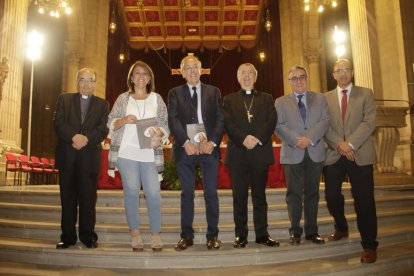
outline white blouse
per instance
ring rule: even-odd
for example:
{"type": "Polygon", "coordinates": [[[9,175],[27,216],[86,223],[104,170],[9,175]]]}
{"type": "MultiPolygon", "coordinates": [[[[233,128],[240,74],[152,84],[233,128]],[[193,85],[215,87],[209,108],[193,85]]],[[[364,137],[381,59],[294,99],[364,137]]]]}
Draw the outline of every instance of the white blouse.
{"type": "MultiPolygon", "coordinates": [[[[154,149],[140,149],[138,140],[137,129],[135,124],[126,124],[119,151],[117,156],[119,157],[135,161],[146,162],[154,162],[154,149]]],[[[148,97],[144,100],[136,100],[132,97],[130,97],[128,102],[126,111],[126,115],[135,115],[138,120],[149,118],[156,117],[157,107],[157,99],[156,94],[151,92],[148,97]]]]}

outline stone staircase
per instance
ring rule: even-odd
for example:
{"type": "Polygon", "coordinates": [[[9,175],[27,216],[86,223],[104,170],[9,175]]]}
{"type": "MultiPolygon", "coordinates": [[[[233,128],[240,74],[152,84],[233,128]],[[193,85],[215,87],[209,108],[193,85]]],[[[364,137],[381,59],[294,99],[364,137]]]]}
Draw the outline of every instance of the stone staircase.
{"type": "Polygon", "coordinates": [[[295,264],[306,268],[309,260],[328,261],[333,258],[354,259],[353,264],[336,265],[316,269],[316,273],[347,272],[376,272],[407,270],[414,270],[414,185],[376,187],[376,196],[378,223],[379,259],[373,266],[362,265],[358,262],[361,250],[359,233],[356,228],[356,220],[353,209],[353,201],[350,195],[350,186],[345,184],[346,209],[350,230],[350,239],[333,242],[327,241],[327,237],[333,230],[333,221],[327,210],[323,193],[324,187],[321,183],[321,196],[318,221],[320,234],[326,238],[325,245],[317,245],[305,240],[298,246],[291,246],[288,242],[288,232],[289,224],[285,201],[285,189],[267,189],[269,231],[270,235],[281,242],[281,246],[277,248],[268,248],[254,243],[254,235],[252,221],[252,208],[249,204],[249,245],[243,249],[235,249],[231,246],[234,239],[234,229],[232,209],[232,198],[230,190],[219,190],[220,208],[219,238],[222,242],[221,250],[207,250],[205,246],[205,233],[206,229],[204,201],[202,191],[196,191],[195,204],[196,208],[194,221],[195,237],[195,245],[184,252],[176,252],[173,247],[179,238],[180,228],[180,191],[162,191],[162,236],[165,246],[162,252],[152,252],[149,245],[148,220],[145,201],[141,193],[141,229],[146,246],[143,253],[132,252],[129,245],[129,235],[123,208],[123,196],[121,190],[98,190],[96,231],[99,236],[99,248],[93,250],[83,247],[80,242],[66,250],[56,250],[55,245],[60,235],[60,202],[58,185],[43,185],[16,187],[8,186],[0,186],[0,261],[102,268],[143,269],[200,269],[229,268],[238,266],[265,265],[275,265],[288,267],[295,264]],[[387,254],[391,249],[396,254],[387,254]]]}

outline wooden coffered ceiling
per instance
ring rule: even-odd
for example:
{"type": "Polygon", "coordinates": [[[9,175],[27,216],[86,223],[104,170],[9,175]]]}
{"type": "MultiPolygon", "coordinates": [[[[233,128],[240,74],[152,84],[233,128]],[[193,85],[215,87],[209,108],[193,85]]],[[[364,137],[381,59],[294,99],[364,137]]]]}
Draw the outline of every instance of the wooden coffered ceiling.
{"type": "Polygon", "coordinates": [[[216,49],[220,47],[227,49],[233,49],[240,46],[244,48],[251,48],[255,46],[258,33],[263,29],[260,25],[264,6],[264,0],[119,0],[119,10],[125,25],[129,44],[132,48],[139,49],[147,48],[152,49],[161,49],[165,47],[171,49],[178,49],[184,47],[194,50],[203,47],[209,49],[216,49]]]}

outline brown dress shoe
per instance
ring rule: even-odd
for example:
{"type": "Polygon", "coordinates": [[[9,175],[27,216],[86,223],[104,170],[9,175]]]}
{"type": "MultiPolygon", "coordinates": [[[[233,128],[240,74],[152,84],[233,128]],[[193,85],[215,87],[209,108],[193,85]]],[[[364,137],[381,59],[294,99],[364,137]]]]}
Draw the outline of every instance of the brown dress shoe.
{"type": "Polygon", "coordinates": [[[301,235],[296,234],[292,234],[289,239],[289,243],[292,245],[299,245],[301,242],[301,235]]]}
{"type": "Polygon", "coordinates": [[[336,231],[331,235],[330,235],[328,239],[331,241],[337,241],[343,238],[345,238],[349,236],[349,235],[348,231],[343,232],[338,230],[334,230],[336,231]]]}
{"type": "Polygon", "coordinates": [[[181,238],[178,242],[175,247],[174,247],[176,251],[180,251],[184,250],[193,245],[193,238],[187,237],[183,238],[181,238]]]}
{"type": "Polygon", "coordinates": [[[207,249],[219,249],[220,247],[221,241],[216,238],[218,237],[211,237],[213,238],[209,238],[206,243],[207,249]]]}
{"type": "Polygon", "coordinates": [[[361,263],[372,263],[376,262],[377,256],[376,250],[370,249],[364,249],[364,253],[363,251],[361,258],[361,263]]]}

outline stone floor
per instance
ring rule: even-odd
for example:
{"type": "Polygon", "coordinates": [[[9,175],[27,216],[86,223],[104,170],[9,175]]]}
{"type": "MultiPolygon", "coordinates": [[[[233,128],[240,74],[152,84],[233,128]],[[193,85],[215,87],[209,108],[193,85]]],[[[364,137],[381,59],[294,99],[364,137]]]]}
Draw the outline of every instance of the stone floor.
{"type": "Polygon", "coordinates": [[[347,258],[341,257],[332,257],[280,265],[243,266],[207,269],[164,269],[144,270],[136,269],[132,270],[118,269],[109,269],[55,266],[49,265],[37,265],[17,263],[0,262],[0,275],[42,275],[46,276],[59,275],[97,275],[102,276],[125,275],[173,276],[177,275],[190,276],[190,275],[205,276],[223,275],[228,276],[244,276],[291,275],[388,275],[403,276],[414,275],[414,264],[411,264],[412,270],[399,270],[397,263],[394,268],[387,265],[382,272],[369,272],[369,268],[373,266],[381,266],[384,260],[397,257],[401,255],[414,252],[414,243],[407,243],[389,247],[385,250],[378,249],[378,261],[373,264],[360,264],[360,254],[350,254],[347,258]]]}

